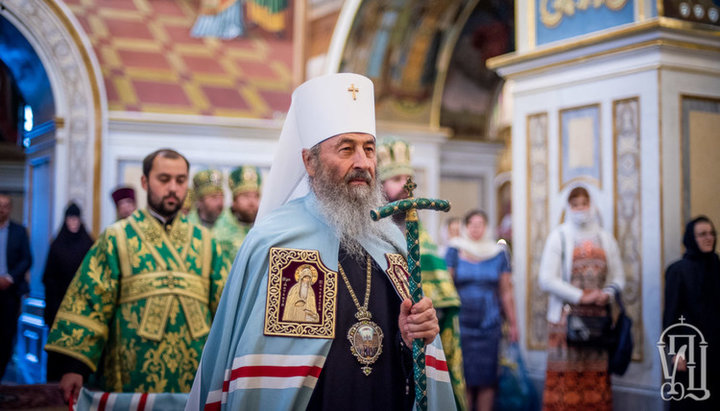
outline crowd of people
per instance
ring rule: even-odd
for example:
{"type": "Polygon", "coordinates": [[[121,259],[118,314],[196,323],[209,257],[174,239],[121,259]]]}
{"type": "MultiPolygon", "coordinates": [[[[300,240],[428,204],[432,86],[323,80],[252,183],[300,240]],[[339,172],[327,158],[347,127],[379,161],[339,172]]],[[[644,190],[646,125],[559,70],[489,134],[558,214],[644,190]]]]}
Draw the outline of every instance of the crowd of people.
{"type": "MultiPolygon", "coordinates": [[[[160,149],[145,156],[140,184],[147,195],[147,208],[136,209],[136,191],[126,186],[112,192],[118,219],[94,239],[87,233],[79,206],[68,204],[61,227],[50,246],[43,278],[46,307],[43,319],[50,328],[46,345],[48,381],[58,381],[66,401],[76,397],[83,386],[109,392],[151,392],[190,393],[186,409],[334,409],[349,403],[354,408],[411,409],[416,399],[412,359],[413,339],[425,341],[427,409],[491,410],[495,401],[501,340],[519,341],[509,248],[495,239],[486,213],[479,209],[446,221],[446,239],[438,245],[421,225],[418,235],[424,297],[413,305],[408,289],[405,213],[396,213],[391,220],[371,221],[369,210],[409,197],[406,183],[414,174],[409,143],[399,140],[376,141],[373,84],[365,77],[344,72],[307,81],[295,91],[273,164],[263,188],[260,168],[244,165],[231,171],[227,183],[233,202],[226,208],[224,176],[219,170],[203,169],[190,178],[188,159],[174,149],[160,149]]],[[[618,245],[612,235],[601,228],[589,191],[579,185],[568,192],[564,223],[549,234],[540,266],[539,286],[549,294],[547,360],[543,410],[613,409],[607,351],[568,343],[569,316],[608,317],[612,303],[621,297],[625,278],[618,245]]],[[[719,311],[720,275],[715,228],[710,220],[702,216],[688,223],[684,240],[686,255],[667,269],[665,325],[683,316],[704,329],[711,344],[720,338],[713,314],[719,311]]],[[[26,229],[10,220],[11,198],[0,193],[0,375],[11,358],[21,298],[29,290],[24,276],[33,263],[26,229]]],[[[711,365],[708,380],[718,388],[717,368],[711,365]]],[[[685,357],[674,358],[680,371],[686,370],[685,357]]]]}

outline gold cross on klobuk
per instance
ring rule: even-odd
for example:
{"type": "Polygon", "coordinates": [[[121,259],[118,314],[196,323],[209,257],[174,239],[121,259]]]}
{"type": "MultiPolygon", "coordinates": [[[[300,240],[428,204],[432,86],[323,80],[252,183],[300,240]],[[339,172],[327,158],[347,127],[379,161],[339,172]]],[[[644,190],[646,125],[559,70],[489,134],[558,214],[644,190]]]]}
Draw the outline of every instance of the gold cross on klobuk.
{"type": "Polygon", "coordinates": [[[347,91],[352,93],[353,100],[356,100],[356,93],[360,92],[359,91],[359,89],[354,86],[354,82],[347,90],[347,91]]]}

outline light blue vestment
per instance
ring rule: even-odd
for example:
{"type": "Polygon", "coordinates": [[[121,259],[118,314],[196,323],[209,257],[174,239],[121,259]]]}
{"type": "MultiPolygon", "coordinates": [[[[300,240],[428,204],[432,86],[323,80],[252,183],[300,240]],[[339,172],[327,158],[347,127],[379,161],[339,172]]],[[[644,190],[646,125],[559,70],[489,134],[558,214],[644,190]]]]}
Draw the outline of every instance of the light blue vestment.
{"type": "MultiPolygon", "coordinates": [[[[273,247],[319,251],[322,262],[329,270],[338,271],[339,240],[319,213],[316,199],[312,194],[282,206],[257,223],[247,236],[239,251],[228,279],[205,347],[188,402],[186,410],[244,410],[267,409],[278,410],[305,410],[321,371],[333,340],[325,338],[306,338],[264,335],[269,265],[269,249],[273,247]]],[[[426,350],[428,385],[428,410],[455,410],[455,403],[439,336],[426,350]]],[[[385,253],[397,253],[406,256],[405,241],[400,230],[393,229],[387,236],[390,240],[379,239],[371,242],[362,242],[363,246],[383,271],[388,269],[385,253]]],[[[344,338],[344,332],[336,333],[336,338],[344,338]]],[[[398,294],[398,305],[403,300],[398,294]]]]}

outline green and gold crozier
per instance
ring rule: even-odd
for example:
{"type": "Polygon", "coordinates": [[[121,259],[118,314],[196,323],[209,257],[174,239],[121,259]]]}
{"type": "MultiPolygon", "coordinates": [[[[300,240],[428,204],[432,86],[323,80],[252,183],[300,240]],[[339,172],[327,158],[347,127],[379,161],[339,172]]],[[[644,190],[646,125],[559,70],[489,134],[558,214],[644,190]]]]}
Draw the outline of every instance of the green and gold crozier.
{"type": "MultiPolygon", "coordinates": [[[[423,297],[421,277],[418,218],[417,209],[428,209],[448,212],[450,205],[448,201],[436,199],[414,198],[413,192],[417,186],[409,177],[405,187],[409,198],[393,202],[376,210],[371,210],[371,216],[374,221],[399,213],[406,213],[406,238],[408,250],[409,285],[412,302],[414,304],[420,301],[423,297]]],[[[420,339],[414,339],[413,344],[413,370],[415,385],[415,400],[417,409],[423,411],[427,409],[425,365],[424,342],[420,339]]]]}
{"type": "Polygon", "coordinates": [[[191,387],[209,329],[230,267],[207,230],[190,223],[181,215],[166,229],[145,210],[138,210],[128,218],[115,223],[103,232],[86,256],[69,287],[48,337],[47,350],[66,355],[86,364],[96,374],[92,377],[100,390],[115,392],[188,392],[191,387]]]}
{"type": "Polygon", "coordinates": [[[434,307],[438,311],[438,316],[441,340],[444,352],[458,411],[464,411],[468,409],[467,405],[462,353],[460,346],[460,326],[459,321],[460,299],[451,276],[447,269],[444,259],[439,256],[439,249],[421,223],[419,231],[421,272],[423,294],[431,299],[434,307]]]}

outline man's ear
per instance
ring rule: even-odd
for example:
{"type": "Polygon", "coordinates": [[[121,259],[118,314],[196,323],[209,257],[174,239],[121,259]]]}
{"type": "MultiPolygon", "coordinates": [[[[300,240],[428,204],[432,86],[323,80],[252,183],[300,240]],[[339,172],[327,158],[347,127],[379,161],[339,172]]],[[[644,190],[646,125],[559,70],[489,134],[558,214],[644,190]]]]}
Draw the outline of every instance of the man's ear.
{"type": "Polygon", "coordinates": [[[310,177],[314,177],[316,172],[315,165],[312,160],[311,158],[311,154],[309,149],[303,149],[302,152],[302,157],[305,168],[307,172],[310,177]]]}
{"type": "Polygon", "coordinates": [[[147,177],[144,175],[142,175],[141,178],[141,185],[143,189],[147,192],[148,190],[148,184],[147,177]]]}

